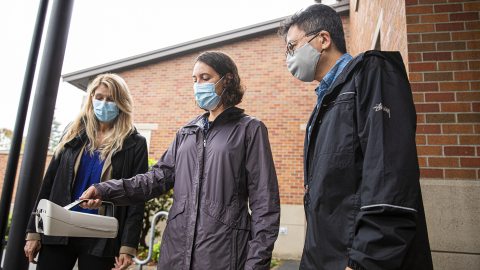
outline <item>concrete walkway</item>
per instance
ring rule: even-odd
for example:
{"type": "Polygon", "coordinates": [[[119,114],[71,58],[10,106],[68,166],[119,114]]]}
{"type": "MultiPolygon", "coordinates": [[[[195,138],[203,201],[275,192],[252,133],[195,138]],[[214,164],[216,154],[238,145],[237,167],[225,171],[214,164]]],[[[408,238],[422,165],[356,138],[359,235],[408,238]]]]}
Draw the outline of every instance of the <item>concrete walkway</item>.
{"type": "Polygon", "coordinates": [[[298,270],[300,266],[300,262],[294,261],[286,261],[280,266],[275,270],[298,270]]]}

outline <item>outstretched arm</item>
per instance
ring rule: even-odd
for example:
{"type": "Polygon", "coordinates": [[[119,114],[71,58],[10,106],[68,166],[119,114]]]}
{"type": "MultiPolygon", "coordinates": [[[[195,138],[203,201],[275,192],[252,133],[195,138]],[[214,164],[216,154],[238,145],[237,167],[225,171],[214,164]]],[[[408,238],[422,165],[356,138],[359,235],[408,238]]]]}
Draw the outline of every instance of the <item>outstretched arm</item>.
{"type": "Polygon", "coordinates": [[[175,139],[157,163],[153,167],[151,171],[143,174],[139,174],[133,177],[128,179],[112,180],[101,183],[95,184],[84,192],[79,199],[93,199],[81,206],[85,208],[99,208],[101,205],[101,200],[109,201],[119,206],[126,205],[133,205],[146,202],[163,194],[173,188],[175,179],[175,165],[176,147],[177,139],[175,139]]]}

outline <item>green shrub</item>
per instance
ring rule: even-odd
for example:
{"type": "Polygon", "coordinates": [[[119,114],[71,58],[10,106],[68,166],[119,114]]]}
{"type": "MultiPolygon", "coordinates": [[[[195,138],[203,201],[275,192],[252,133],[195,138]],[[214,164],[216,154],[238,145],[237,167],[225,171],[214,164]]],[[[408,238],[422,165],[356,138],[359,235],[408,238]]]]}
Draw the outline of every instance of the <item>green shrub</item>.
{"type": "MultiPolygon", "coordinates": [[[[161,242],[156,243],[158,244],[154,244],[152,252],[152,256],[151,260],[153,260],[156,262],[158,262],[159,257],[159,253],[161,244],[161,242]]],[[[137,255],[142,260],[146,259],[148,256],[149,249],[145,249],[143,246],[139,246],[138,249],[144,251],[137,255]]]]}

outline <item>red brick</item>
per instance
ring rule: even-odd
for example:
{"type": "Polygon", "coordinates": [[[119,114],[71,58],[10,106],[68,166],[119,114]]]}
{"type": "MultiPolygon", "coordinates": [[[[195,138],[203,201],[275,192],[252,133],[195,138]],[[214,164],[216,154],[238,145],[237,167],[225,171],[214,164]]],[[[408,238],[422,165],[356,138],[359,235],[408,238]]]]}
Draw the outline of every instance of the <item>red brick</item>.
{"type": "Polygon", "coordinates": [[[480,158],[460,158],[460,161],[461,167],[470,167],[479,168],[480,166],[480,158]]]}
{"type": "Polygon", "coordinates": [[[466,43],[464,42],[444,42],[440,43],[437,43],[437,50],[439,51],[443,51],[460,50],[465,50],[466,48],[466,43]]]}
{"type": "Polygon", "coordinates": [[[418,4],[418,0],[405,0],[405,4],[406,6],[411,5],[416,5],[418,4]]]}
{"type": "Polygon", "coordinates": [[[439,114],[434,114],[430,113],[426,115],[426,123],[455,123],[455,115],[453,114],[443,114],[445,113],[439,114]]]}
{"type": "Polygon", "coordinates": [[[443,101],[453,101],[455,100],[455,96],[454,93],[425,93],[425,100],[426,102],[443,101]]]}
{"type": "Polygon", "coordinates": [[[473,132],[472,125],[454,125],[448,124],[442,126],[442,130],[444,134],[472,134],[473,132]]]}
{"type": "Polygon", "coordinates": [[[447,4],[445,5],[435,5],[434,7],[435,13],[450,12],[454,12],[463,11],[463,9],[462,4],[447,4]]]}
{"type": "Polygon", "coordinates": [[[407,33],[411,33],[428,32],[433,32],[434,30],[434,24],[416,24],[412,25],[407,25],[407,33]]]}
{"type": "Polygon", "coordinates": [[[465,30],[464,25],[463,23],[437,23],[435,26],[435,28],[437,32],[448,31],[454,31],[465,30]]]}
{"type": "Polygon", "coordinates": [[[455,91],[470,90],[469,83],[467,82],[441,82],[440,85],[440,91],[455,91]]]}
{"type": "Polygon", "coordinates": [[[442,147],[440,146],[417,146],[417,154],[422,156],[427,155],[442,155],[442,147]]]}
{"type": "Polygon", "coordinates": [[[414,103],[415,102],[424,102],[424,98],[422,93],[413,93],[412,95],[414,103]]]}
{"type": "Polygon", "coordinates": [[[444,112],[467,112],[471,111],[471,108],[470,103],[442,103],[441,106],[441,111],[444,112]]]}
{"type": "Polygon", "coordinates": [[[466,12],[464,13],[456,13],[450,14],[450,21],[462,21],[477,20],[479,19],[479,15],[478,12],[466,12]]]}
{"type": "Polygon", "coordinates": [[[449,81],[453,80],[453,76],[452,72],[437,72],[433,73],[424,73],[424,80],[427,81],[449,81]]]}
{"type": "MultiPolygon", "coordinates": [[[[409,24],[414,24],[419,23],[419,16],[417,15],[413,15],[409,16],[406,16],[406,23],[409,24]]],[[[447,18],[448,20],[448,17],[447,18]]]]}
{"type": "Polygon", "coordinates": [[[436,63],[434,62],[428,62],[426,63],[413,63],[409,64],[409,71],[413,71],[411,72],[418,71],[435,71],[436,69],[436,63]]]}
{"type": "Polygon", "coordinates": [[[462,114],[457,114],[457,118],[459,123],[480,123],[480,114],[476,113],[464,113],[462,114]]]}
{"type": "Polygon", "coordinates": [[[433,12],[432,5],[421,5],[423,6],[418,6],[406,7],[406,13],[407,15],[416,14],[431,13],[433,12]]]}
{"type": "Polygon", "coordinates": [[[453,52],[453,56],[454,60],[465,60],[480,59],[480,51],[464,51],[462,52],[453,52]]]}
{"type": "Polygon", "coordinates": [[[466,62],[439,62],[438,65],[438,70],[442,71],[451,70],[468,70],[468,63],[466,62]]]}
{"type": "Polygon", "coordinates": [[[469,50],[473,50],[480,49],[480,41],[468,41],[467,43],[467,47],[469,50]]]}
{"type": "Polygon", "coordinates": [[[408,56],[408,61],[410,62],[421,61],[422,59],[421,53],[409,53],[408,56]]]}
{"type": "Polygon", "coordinates": [[[422,40],[423,42],[438,41],[450,41],[450,33],[425,33],[423,34],[422,35],[422,40]]]}
{"type": "Polygon", "coordinates": [[[430,51],[434,51],[436,50],[435,45],[435,43],[416,43],[412,44],[408,44],[408,51],[411,52],[417,52],[430,51]]]}
{"type": "Polygon", "coordinates": [[[439,107],[438,104],[415,104],[416,112],[437,112],[439,111],[439,107]]]}
{"type": "Polygon", "coordinates": [[[446,0],[419,0],[419,4],[430,4],[441,3],[445,3],[448,1],[446,0]]]}
{"type": "Polygon", "coordinates": [[[441,169],[429,169],[421,168],[420,171],[420,177],[423,178],[443,178],[443,170],[441,169]]]}
{"type": "Polygon", "coordinates": [[[465,11],[479,11],[480,9],[480,3],[478,2],[474,3],[465,3],[464,6],[465,11]]]}
{"type": "Polygon", "coordinates": [[[452,32],[451,34],[452,40],[476,40],[480,39],[480,31],[466,31],[464,32],[452,32]]]}
{"type": "MultiPolygon", "coordinates": [[[[480,78],[480,71],[469,71],[467,72],[455,72],[455,79],[458,80],[479,80],[480,78]]],[[[480,54],[480,51],[479,52],[480,54]]]]}
{"type": "Polygon", "coordinates": [[[423,80],[423,78],[422,73],[409,73],[409,81],[414,82],[424,81],[423,80]]]}
{"type": "Polygon", "coordinates": [[[408,34],[407,37],[407,42],[409,43],[416,42],[420,42],[420,34],[408,34]]]}
{"type": "Polygon", "coordinates": [[[465,29],[468,30],[473,30],[480,29],[480,21],[475,21],[473,22],[465,22],[465,29]]]}
{"type": "Polygon", "coordinates": [[[441,133],[440,126],[441,125],[417,125],[416,133],[419,134],[437,134],[441,133]]]}
{"type": "Polygon", "coordinates": [[[480,135],[466,135],[462,136],[459,136],[459,140],[461,145],[480,145],[480,135]]]}
{"type": "Polygon", "coordinates": [[[425,122],[424,117],[424,115],[422,114],[417,114],[417,123],[424,123],[425,122]]]}
{"type": "Polygon", "coordinates": [[[480,103],[472,103],[472,111],[476,112],[480,112],[480,103]]]}
{"type": "Polygon", "coordinates": [[[444,150],[445,155],[450,156],[474,156],[475,154],[475,148],[473,147],[468,147],[450,146],[446,146],[445,145],[444,150]]]}
{"type": "Polygon", "coordinates": [[[480,92],[457,92],[456,95],[457,101],[480,101],[480,92]]]}
{"type": "Polygon", "coordinates": [[[416,135],[416,144],[426,144],[426,137],[423,135],[416,135]]]}
{"type": "Polygon", "coordinates": [[[427,161],[426,157],[418,157],[418,162],[420,167],[426,167],[427,165],[427,161]]]}
{"type": "Polygon", "coordinates": [[[455,146],[445,146],[445,155],[450,156],[474,156],[475,154],[475,148],[473,147],[455,146]]]}
{"type": "Polygon", "coordinates": [[[474,70],[480,70],[480,61],[470,61],[469,64],[469,69],[474,70]]]}
{"type": "Polygon", "coordinates": [[[447,22],[449,21],[448,14],[434,14],[430,15],[421,15],[421,22],[423,23],[440,22],[447,22]]]}
{"type": "Polygon", "coordinates": [[[471,90],[480,90],[480,82],[470,82],[471,84],[471,90]]]}
{"type": "Polygon", "coordinates": [[[451,136],[443,135],[439,136],[429,135],[427,138],[428,145],[456,145],[457,143],[457,136],[451,136]]]}
{"type": "Polygon", "coordinates": [[[429,157],[428,159],[428,163],[429,167],[459,167],[459,163],[458,158],[453,158],[449,157],[445,158],[441,157],[429,157]]]}
{"type": "Polygon", "coordinates": [[[438,83],[411,83],[411,90],[414,92],[421,92],[434,91],[438,91],[438,83]]]}
{"type": "Polygon", "coordinates": [[[475,133],[478,133],[476,134],[480,133],[480,124],[474,124],[474,127],[475,133]]]}
{"type": "Polygon", "coordinates": [[[445,178],[464,179],[475,179],[476,177],[476,172],[475,170],[471,170],[453,169],[445,169],[445,178]]]}
{"type": "Polygon", "coordinates": [[[439,52],[437,53],[423,53],[423,60],[426,61],[430,61],[447,60],[451,60],[451,53],[449,52],[439,52]]]}

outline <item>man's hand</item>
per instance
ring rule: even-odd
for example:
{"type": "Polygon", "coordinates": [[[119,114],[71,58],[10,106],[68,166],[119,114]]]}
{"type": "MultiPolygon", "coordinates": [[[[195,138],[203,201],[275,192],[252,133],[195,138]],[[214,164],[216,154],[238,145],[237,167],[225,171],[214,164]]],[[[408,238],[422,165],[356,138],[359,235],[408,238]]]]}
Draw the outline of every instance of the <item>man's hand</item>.
{"type": "Polygon", "coordinates": [[[83,193],[79,199],[90,199],[90,201],[80,204],[80,207],[84,208],[93,209],[97,209],[102,206],[102,202],[100,199],[100,195],[97,189],[93,186],[91,186],[85,191],[83,193]]]}
{"type": "Polygon", "coordinates": [[[346,266],[346,270],[354,270],[354,269],[347,267],[346,266]]]}
{"type": "Polygon", "coordinates": [[[37,264],[37,261],[35,261],[35,257],[36,257],[41,248],[41,241],[35,240],[30,240],[28,241],[27,241],[25,246],[24,249],[26,257],[28,257],[30,263],[37,264]]]}
{"type": "Polygon", "coordinates": [[[124,270],[128,268],[131,264],[133,264],[132,256],[128,254],[120,254],[120,256],[119,257],[115,257],[115,262],[116,260],[115,266],[116,267],[111,270],[124,270]]]}

